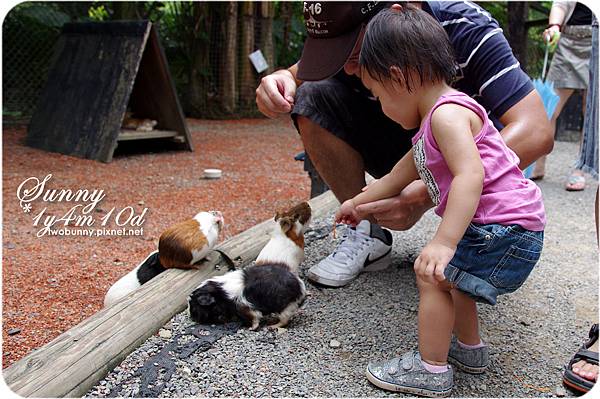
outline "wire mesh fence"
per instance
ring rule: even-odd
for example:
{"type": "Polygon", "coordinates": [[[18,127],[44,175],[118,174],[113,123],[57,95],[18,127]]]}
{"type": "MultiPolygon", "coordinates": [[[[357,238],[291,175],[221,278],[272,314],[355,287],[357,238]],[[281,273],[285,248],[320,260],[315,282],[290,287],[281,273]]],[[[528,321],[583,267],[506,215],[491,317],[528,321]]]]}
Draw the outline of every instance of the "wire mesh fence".
{"type": "Polygon", "coordinates": [[[38,96],[44,85],[53,54],[53,48],[59,36],[62,25],[72,19],[70,16],[51,4],[26,3],[15,8],[6,16],[3,27],[3,116],[17,119],[28,118],[34,110],[38,96]]]}
{"type": "MultiPolygon", "coordinates": [[[[258,116],[254,92],[262,77],[273,70],[293,64],[300,56],[305,35],[302,20],[302,2],[199,2],[185,1],[181,2],[27,2],[19,4],[8,13],[3,25],[3,120],[28,120],[34,111],[53,59],[53,50],[65,22],[131,19],[148,19],[157,24],[161,40],[185,116],[200,118],[233,118],[258,116]],[[258,72],[247,57],[259,49],[269,67],[264,71],[258,72]]],[[[528,68],[533,78],[540,74],[543,47],[539,39],[543,27],[533,27],[529,29],[528,68]]],[[[495,16],[503,23],[504,7],[499,1],[483,4],[492,12],[496,6],[495,16]]],[[[543,13],[529,18],[546,18],[543,13]]]]}
{"type": "Polygon", "coordinates": [[[59,2],[30,2],[17,5],[6,16],[3,28],[3,120],[28,120],[34,111],[38,97],[45,84],[47,73],[54,60],[53,53],[64,23],[68,22],[128,19],[149,19],[157,25],[161,39],[184,112],[187,116],[201,118],[229,118],[259,116],[255,103],[255,90],[263,76],[278,68],[290,66],[300,55],[304,38],[302,23],[301,2],[59,2]],[[269,67],[265,71],[257,70],[248,56],[259,49],[269,67]]]}

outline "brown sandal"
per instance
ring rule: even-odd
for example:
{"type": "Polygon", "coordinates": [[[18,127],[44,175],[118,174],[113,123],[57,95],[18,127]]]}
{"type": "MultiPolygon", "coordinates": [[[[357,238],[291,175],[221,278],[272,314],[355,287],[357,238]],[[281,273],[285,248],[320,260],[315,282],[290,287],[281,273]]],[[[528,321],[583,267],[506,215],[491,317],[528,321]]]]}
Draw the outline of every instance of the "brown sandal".
{"type": "Polygon", "coordinates": [[[598,352],[595,352],[588,350],[598,339],[599,331],[598,324],[594,324],[590,330],[589,334],[589,338],[572,358],[566,366],[563,375],[563,384],[578,393],[587,393],[594,385],[596,381],[589,380],[578,375],[572,371],[572,365],[582,360],[589,364],[593,364],[598,365],[598,352]]]}

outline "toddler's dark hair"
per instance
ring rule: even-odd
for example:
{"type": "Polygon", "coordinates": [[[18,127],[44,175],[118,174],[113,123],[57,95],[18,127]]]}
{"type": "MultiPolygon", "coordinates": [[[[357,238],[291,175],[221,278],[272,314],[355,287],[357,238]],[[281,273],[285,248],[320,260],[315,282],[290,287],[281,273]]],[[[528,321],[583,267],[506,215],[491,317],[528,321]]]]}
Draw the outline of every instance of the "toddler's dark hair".
{"type": "Polygon", "coordinates": [[[420,80],[417,84],[421,85],[425,82],[435,82],[444,81],[450,84],[456,75],[456,63],[453,49],[445,31],[438,21],[426,12],[406,4],[401,10],[395,10],[387,9],[380,12],[368,23],[360,54],[359,63],[374,79],[381,81],[394,79],[389,68],[395,66],[399,68],[403,76],[403,82],[398,82],[410,92],[415,85],[411,78],[410,71],[416,72],[420,80]]]}

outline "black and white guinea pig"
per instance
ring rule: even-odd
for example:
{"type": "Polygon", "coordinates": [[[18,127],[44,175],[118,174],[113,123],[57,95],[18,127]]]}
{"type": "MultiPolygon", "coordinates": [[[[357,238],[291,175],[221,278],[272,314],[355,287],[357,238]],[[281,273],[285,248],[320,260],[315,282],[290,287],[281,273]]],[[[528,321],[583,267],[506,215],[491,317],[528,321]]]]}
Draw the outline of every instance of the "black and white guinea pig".
{"type": "Polygon", "coordinates": [[[190,219],[170,227],[162,233],[159,239],[158,251],[154,251],[141,263],[111,286],[105,295],[104,306],[109,306],[169,268],[178,268],[187,269],[194,268],[195,263],[207,256],[210,250],[217,244],[219,235],[224,225],[224,220],[220,211],[211,211],[209,212],[200,212],[190,219]]]}
{"type": "Polygon", "coordinates": [[[301,305],[307,295],[303,281],[298,276],[299,266],[304,259],[304,233],[310,221],[311,211],[309,204],[304,202],[284,212],[278,212],[274,218],[275,224],[269,241],[259,254],[254,265],[206,280],[192,292],[188,299],[188,308],[191,319],[201,324],[223,323],[239,318],[249,324],[251,330],[256,330],[263,316],[273,315],[278,319],[277,323],[269,326],[269,328],[285,327],[301,305]]]}

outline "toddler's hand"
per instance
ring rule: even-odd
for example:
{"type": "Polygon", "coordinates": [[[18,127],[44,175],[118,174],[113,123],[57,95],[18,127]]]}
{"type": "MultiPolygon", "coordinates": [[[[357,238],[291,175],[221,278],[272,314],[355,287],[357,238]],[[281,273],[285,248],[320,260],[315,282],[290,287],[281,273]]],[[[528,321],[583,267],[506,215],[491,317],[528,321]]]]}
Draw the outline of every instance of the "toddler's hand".
{"type": "Polygon", "coordinates": [[[415,261],[414,268],[418,277],[427,282],[434,284],[436,284],[445,280],[444,271],[447,265],[454,255],[456,248],[451,248],[445,245],[432,241],[425,246],[425,247],[415,261]]]}
{"type": "Polygon", "coordinates": [[[351,199],[344,202],[340,207],[336,213],[335,218],[336,223],[342,223],[353,226],[356,226],[361,219],[357,212],[356,212],[354,203],[352,199],[351,199]]]}

